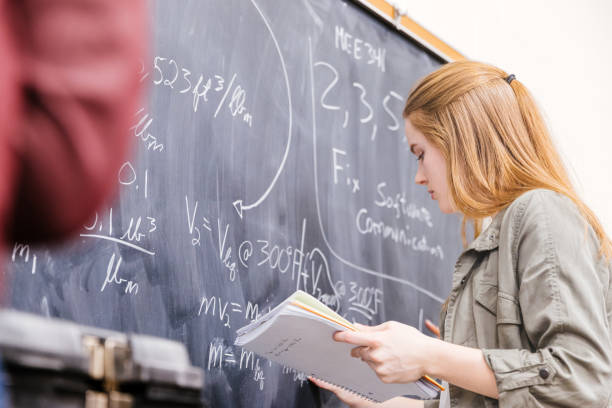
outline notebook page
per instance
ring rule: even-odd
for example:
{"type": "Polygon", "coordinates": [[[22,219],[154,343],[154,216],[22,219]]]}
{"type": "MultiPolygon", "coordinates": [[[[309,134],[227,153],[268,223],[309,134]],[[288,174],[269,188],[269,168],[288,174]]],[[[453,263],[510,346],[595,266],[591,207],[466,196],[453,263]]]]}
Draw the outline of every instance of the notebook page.
{"type": "MultiPolygon", "coordinates": [[[[366,363],[349,355],[353,346],[346,343],[333,341],[332,336],[339,328],[318,318],[310,318],[303,315],[295,315],[293,311],[288,314],[282,312],[266,324],[267,328],[255,338],[242,346],[247,349],[256,352],[264,357],[326,381],[346,388],[377,401],[383,401],[399,395],[410,395],[417,398],[429,398],[435,395],[428,395],[415,384],[386,384],[381,381],[366,363]]],[[[287,306],[288,310],[296,306],[287,306]]]]}

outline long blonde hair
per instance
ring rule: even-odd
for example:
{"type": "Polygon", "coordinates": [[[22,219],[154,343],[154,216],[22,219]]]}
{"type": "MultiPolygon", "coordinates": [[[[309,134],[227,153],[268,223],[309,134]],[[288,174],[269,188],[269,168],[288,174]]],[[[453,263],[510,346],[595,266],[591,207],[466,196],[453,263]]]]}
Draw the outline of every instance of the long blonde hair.
{"type": "Polygon", "coordinates": [[[583,203],[577,195],[535,102],[526,88],[516,78],[508,84],[506,72],[491,65],[472,61],[460,61],[447,64],[422,79],[411,92],[406,103],[403,114],[424,136],[440,150],[446,160],[450,194],[455,208],[463,214],[462,237],[465,245],[465,225],[468,220],[474,223],[474,236],[479,235],[483,219],[496,213],[507,206],[524,192],[538,188],[545,188],[565,195],[573,201],[595,232],[600,241],[600,252],[609,262],[612,257],[612,244],[594,213],[583,203]]]}

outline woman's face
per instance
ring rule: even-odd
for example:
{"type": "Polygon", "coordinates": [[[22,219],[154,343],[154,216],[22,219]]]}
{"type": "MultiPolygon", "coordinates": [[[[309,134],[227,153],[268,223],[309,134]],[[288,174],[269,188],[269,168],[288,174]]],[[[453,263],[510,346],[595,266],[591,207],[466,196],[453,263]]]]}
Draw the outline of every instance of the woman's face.
{"type": "Polygon", "coordinates": [[[418,163],[418,167],[415,179],[415,183],[426,186],[431,198],[437,201],[440,209],[443,213],[453,213],[455,211],[451,203],[447,180],[446,162],[440,150],[428,141],[423,134],[412,125],[409,119],[405,119],[405,126],[406,136],[412,153],[417,157],[418,163]]]}

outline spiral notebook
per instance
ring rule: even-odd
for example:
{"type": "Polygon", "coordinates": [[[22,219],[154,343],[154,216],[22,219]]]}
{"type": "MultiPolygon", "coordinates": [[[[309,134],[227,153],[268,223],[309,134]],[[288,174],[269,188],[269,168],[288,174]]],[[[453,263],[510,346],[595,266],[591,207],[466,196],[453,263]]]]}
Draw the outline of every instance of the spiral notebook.
{"type": "Polygon", "coordinates": [[[340,330],[357,330],[351,323],[308,294],[302,291],[296,291],[279,305],[257,320],[244,327],[238,329],[235,344],[271,360],[327,382],[341,387],[370,400],[381,402],[394,397],[403,396],[419,399],[435,398],[443,388],[435,381],[428,377],[424,377],[416,382],[407,384],[391,384],[383,383],[369,366],[361,360],[350,356],[350,351],[354,346],[346,343],[336,342],[332,339],[333,333],[340,330]]]}

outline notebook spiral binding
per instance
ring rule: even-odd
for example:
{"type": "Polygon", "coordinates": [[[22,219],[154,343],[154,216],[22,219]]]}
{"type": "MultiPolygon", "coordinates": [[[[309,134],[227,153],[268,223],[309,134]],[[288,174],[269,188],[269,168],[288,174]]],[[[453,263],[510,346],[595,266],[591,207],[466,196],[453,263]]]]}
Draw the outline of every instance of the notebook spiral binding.
{"type": "Polygon", "coordinates": [[[316,375],[311,373],[309,376],[311,377],[332,385],[354,394],[369,401],[377,403],[383,402],[373,398],[372,398],[355,390],[349,388],[335,383],[322,378],[316,375]]]}

